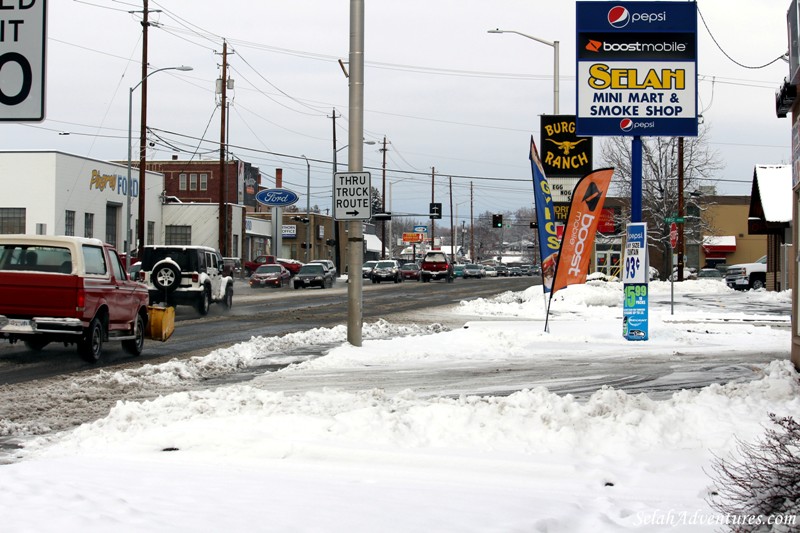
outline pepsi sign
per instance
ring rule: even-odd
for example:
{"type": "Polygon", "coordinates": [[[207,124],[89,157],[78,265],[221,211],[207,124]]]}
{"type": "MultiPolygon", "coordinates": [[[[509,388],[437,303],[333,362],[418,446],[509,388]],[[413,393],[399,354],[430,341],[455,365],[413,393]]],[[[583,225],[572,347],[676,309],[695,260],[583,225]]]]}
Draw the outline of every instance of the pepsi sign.
{"type": "Polygon", "coordinates": [[[257,201],[263,205],[278,207],[282,207],[292,205],[299,200],[299,196],[295,193],[286,189],[277,188],[275,189],[266,189],[258,192],[255,197],[257,201]]]}
{"type": "Polygon", "coordinates": [[[577,42],[576,67],[578,84],[577,97],[577,134],[581,136],[608,135],[653,136],[697,136],[697,11],[694,3],[669,1],[619,2],[578,1],[576,5],[577,21],[577,42]]]}

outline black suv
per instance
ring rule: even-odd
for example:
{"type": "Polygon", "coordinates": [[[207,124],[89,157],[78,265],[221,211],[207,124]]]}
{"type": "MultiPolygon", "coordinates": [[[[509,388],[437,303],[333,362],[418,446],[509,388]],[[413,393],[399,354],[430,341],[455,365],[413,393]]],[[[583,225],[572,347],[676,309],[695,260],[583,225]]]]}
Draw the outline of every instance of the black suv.
{"type": "Polygon", "coordinates": [[[232,307],[233,291],[233,278],[225,273],[225,265],[222,257],[215,249],[204,246],[187,246],[147,246],[142,249],[140,278],[148,286],[151,305],[156,302],[164,302],[168,305],[193,305],[201,315],[207,315],[211,302],[217,302],[228,308],[232,307]]]}

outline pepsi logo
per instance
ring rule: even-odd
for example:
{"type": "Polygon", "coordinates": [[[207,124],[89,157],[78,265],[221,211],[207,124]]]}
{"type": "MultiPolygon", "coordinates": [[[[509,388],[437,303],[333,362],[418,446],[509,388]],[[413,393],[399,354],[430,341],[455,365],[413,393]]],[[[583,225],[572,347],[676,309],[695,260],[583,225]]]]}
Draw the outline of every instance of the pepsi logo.
{"type": "Polygon", "coordinates": [[[627,118],[620,120],[620,129],[624,132],[628,132],[632,130],[634,125],[632,120],[628,118],[627,118]]]}
{"type": "Polygon", "coordinates": [[[614,6],[608,13],[608,21],[611,26],[615,28],[622,28],[628,25],[630,21],[630,13],[625,7],[621,6],[614,6]]]}

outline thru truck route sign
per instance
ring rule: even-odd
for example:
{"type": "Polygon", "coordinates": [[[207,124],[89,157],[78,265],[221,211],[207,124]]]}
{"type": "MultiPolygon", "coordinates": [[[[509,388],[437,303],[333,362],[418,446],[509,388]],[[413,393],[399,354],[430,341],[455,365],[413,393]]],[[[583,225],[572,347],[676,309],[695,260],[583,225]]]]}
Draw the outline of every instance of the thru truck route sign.
{"type": "Polygon", "coordinates": [[[333,215],[335,220],[367,220],[372,217],[370,191],[371,193],[371,176],[369,172],[343,172],[334,174],[333,193],[333,215]]]}

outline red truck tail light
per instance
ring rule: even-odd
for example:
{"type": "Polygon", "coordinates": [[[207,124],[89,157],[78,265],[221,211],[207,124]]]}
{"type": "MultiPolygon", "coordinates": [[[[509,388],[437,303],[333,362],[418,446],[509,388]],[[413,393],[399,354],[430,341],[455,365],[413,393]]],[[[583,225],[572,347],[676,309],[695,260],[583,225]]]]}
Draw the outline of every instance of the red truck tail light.
{"type": "Polygon", "coordinates": [[[80,289],[77,292],[76,307],[76,311],[81,312],[85,311],[86,299],[86,295],[84,290],[80,289]]]}
{"type": "Polygon", "coordinates": [[[199,274],[195,273],[193,273],[192,276],[192,281],[193,283],[197,283],[199,280],[199,274]]]}

